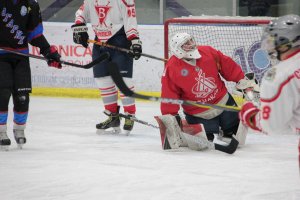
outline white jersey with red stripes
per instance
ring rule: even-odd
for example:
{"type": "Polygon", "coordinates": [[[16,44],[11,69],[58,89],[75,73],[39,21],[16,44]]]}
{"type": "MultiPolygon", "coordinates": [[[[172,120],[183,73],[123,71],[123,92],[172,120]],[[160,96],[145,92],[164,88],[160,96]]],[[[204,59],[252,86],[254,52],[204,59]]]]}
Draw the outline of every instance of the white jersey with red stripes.
{"type": "Polygon", "coordinates": [[[260,124],[257,124],[263,131],[268,133],[279,132],[283,133],[292,132],[300,132],[300,51],[297,52],[289,56],[289,58],[281,62],[277,65],[268,70],[264,76],[261,86],[261,106],[260,113],[256,117],[256,121],[260,124]]]}
{"type": "Polygon", "coordinates": [[[77,24],[90,22],[95,33],[95,34],[101,42],[105,42],[117,33],[123,26],[128,40],[131,40],[140,36],[137,30],[137,21],[136,16],[135,5],[134,0],[85,0],[82,5],[76,13],[76,17],[75,22],[77,24]]]}

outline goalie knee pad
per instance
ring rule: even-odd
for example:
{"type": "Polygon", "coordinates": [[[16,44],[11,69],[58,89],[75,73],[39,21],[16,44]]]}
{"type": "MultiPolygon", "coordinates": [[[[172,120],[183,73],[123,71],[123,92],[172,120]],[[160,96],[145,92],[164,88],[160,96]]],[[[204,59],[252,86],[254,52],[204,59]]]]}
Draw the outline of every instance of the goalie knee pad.
{"type": "Polygon", "coordinates": [[[14,95],[13,93],[14,106],[14,110],[18,112],[27,112],[29,107],[29,93],[15,93],[14,95]]]}
{"type": "Polygon", "coordinates": [[[7,111],[8,109],[9,102],[11,94],[11,90],[9,89],[0,89],[0,111],[7,111]]]}

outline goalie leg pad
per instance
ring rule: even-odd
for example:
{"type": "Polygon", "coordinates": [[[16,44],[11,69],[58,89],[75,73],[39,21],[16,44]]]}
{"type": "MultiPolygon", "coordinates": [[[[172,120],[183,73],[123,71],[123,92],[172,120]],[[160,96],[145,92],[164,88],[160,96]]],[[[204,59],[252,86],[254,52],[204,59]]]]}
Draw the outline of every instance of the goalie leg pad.
{"type": "Polygon", "coordinates": [[[154,117],[158,123],[160,131],[160,132],[162,147],[165,151],[166,150],[171,149],[171,148],[168,141],[166,134],[166,128],[164,124],[161,119],[157,116],[154,116],[154,117]]]}
{"type": "Polygon", "coordinates": [[[169,149],[177,149],[181,146],[182,142],[180,136],[181,130],[177,122],[175,117],[171,115],[163,115],[161,116],[155,116],[155,118],[157,121],[159,125],[161,137],[162,147],[164,150],[169,149]]]}
{"type": "MultiPolygon", "coordinates": [[[[213,143],[209,142],[207,138],[205,130],[203,124],[194,124],[191,126],[197,125],[197,130],[199,130],[197,133],[193,132],[181,132],[181,138],[186,141],[189,148],[196,151],[201,151],[209,148],[210,149],[214,148],[213,143]]],[[[190,126],[187,130],[191,130],[190,126]]],[[[195,128],[194,130],[196,130],[195,128]]]]}
{"type": "MultiPolygon", "coordinates": [[[[183,119],[181,120],[182,126],[182,128],[181,128],[183,132],[188,134],[196,136],[203,133],[204,130],[204,135],[205,133],[206,135],[203,124],[187,124],[189,123],[185,120],[183,119]]],[[[183,147],[189,147],[188,142],[185,137],[181,135],[182,142],[180,146],[183,147]]]]}
{"type": "Polygon", "coordinates": [[[243,146],[244,144],[245,146],[245,143],[248,131],[248,127],[245,126],[245,124],[244,126],[242,122],[240,122],[239,125],[236,135],[236,138],[239,143],[239,147],[243,146]]]}

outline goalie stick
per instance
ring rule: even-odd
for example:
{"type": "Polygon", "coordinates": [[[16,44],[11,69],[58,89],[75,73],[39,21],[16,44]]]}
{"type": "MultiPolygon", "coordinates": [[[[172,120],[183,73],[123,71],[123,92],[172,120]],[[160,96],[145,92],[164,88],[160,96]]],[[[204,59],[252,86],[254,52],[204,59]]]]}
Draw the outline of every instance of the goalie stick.
{"type": "MultiPolygon", "coordinates": [[[[128,54],[132,54],[132,51],[128,49],[123,48],[109,44],[103,42],[99,42],[94,40],[88,40],[89,43],[91,43],[101,46],[110,48],[116,50],[124,52],[128,54]]],[[[141,53],[141,57],[142,56],[158,60],[165,62],[167,62],[167,59],[161,58],[151,55],[143,53],[141,53]]]]}
{"type": "Polygon", "coordinates": [[[139,94],[134,92],[128,88],[128,87],[125,83],[119,71],[118,67],[115,63],[111,62],[109,62],[108,66],[108,70],[113,80],[120,90],[125,96],[129,96],[135,98],[153,101],[156,101],[166,103],[179,104],[190,105],[198,107],[211,108],[219,109],[229,111],[235,112],[239,112],[240,108],[235,106],[231,106],[216,104],[211,104],[200,102],[185,100],[176,99],[168,98],[164,98],[139,94]]]}
{"type": "MultiPolygon", "coordinates": [[[[61,60],[60,61],[61,64],[67,65],[79,68],[88,69],[93,67],[94,65],[99,63],[109,58],[110,56],[108,52],[101,54],[99,58],[96,59],[90,63],[85,65],[81,65],[65,61],[61,60]]],[[[37,55],[23,53],[15,51],[8,49],[0,48],[0,50],[2,50],[11,53],[26,57],[28,57],[43,60],[48,61],[48,59],[44,57],[40,56],[35,56],[37,55]]]]}

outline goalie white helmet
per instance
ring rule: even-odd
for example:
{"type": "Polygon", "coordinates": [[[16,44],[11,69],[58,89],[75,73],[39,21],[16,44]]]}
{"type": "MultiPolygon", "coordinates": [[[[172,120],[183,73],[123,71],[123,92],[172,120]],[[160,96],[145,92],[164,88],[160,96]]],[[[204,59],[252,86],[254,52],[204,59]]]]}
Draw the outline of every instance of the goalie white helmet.
{"type": "Polygon", "coordinates": [[[172,38],[170,44],[172,53],[178,58],[180,59],[184,58],[189,59],[198,59],[201,57],[196,45],[195,41],[193,37],[187,33],[176,33],[172,38]]]}
{"type": "Polygon", "coordinates": [[[273,20],[268,24],[264,32],[264,34],[262,38],[262,49],[265,49],[271,57],[275,57],[276,56],[278,60],[280,55],[280,54],[284,53],[292,48],[300,45],[300,18],[298,15],[294,15],[290,14],[292,15],[286,15],[273,20]]]}

